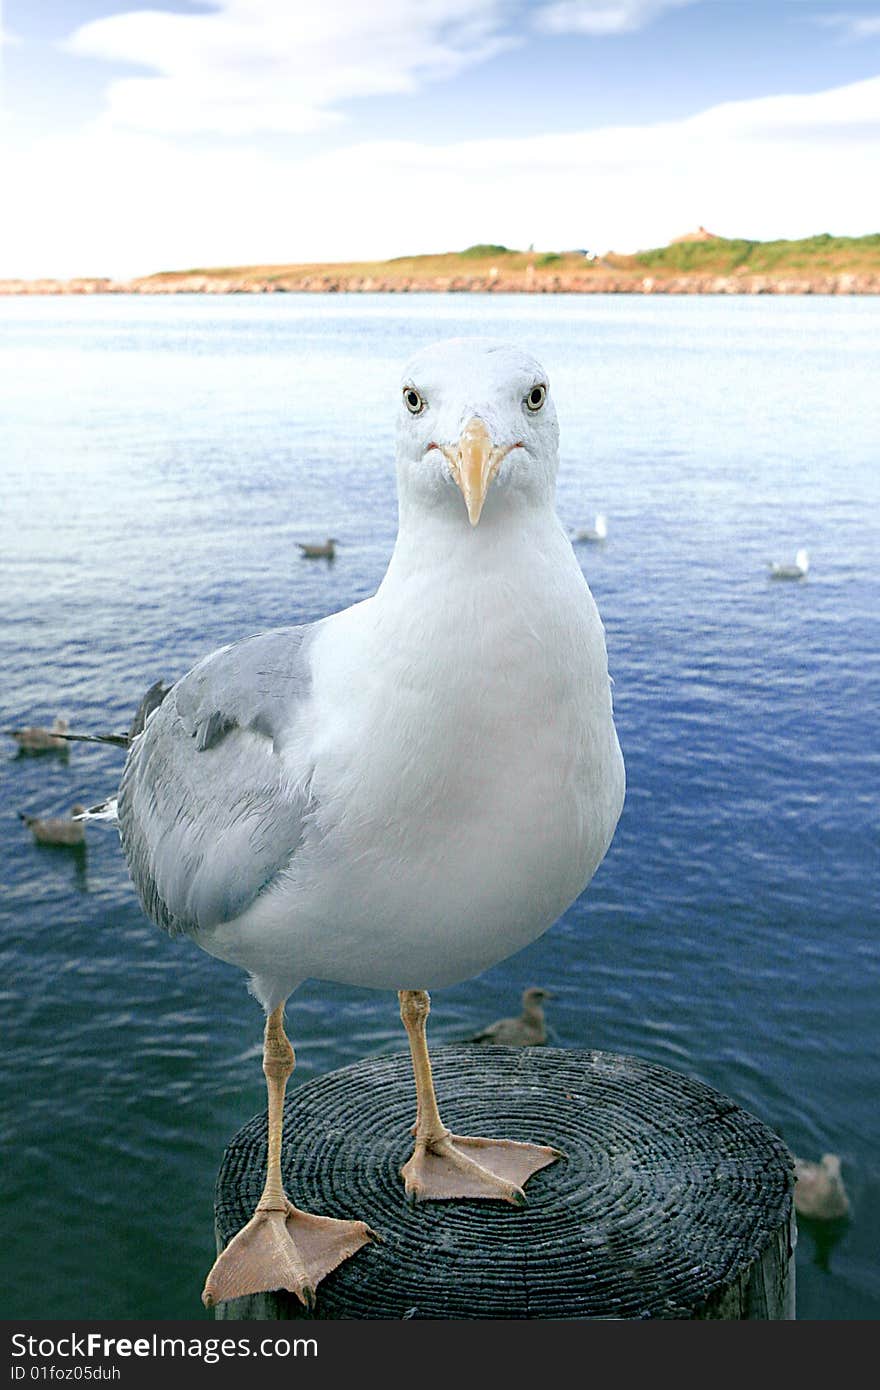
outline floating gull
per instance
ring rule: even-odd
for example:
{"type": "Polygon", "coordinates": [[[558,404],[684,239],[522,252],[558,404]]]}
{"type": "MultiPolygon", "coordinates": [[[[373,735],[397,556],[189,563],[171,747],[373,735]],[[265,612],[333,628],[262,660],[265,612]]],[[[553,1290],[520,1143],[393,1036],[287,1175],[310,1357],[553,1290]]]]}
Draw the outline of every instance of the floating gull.
{"type": "Polygon", "coordinates": [[[335,538],[328,538],[324,543],[297,543],[304,558],[319,558],[334,559],[338,542],[335,538]]]}
{"type": "MultiPolygon", "coordinates": [[[[147,719],[154,709],[160,704],[171,687],[165,685],[162,680],[157,680],[146,692],[139,703],[127,732],[115,734],[91,734],[64,732],[57,735],[59,742],[65,747],[72,742],[85,742],[107,744],[128,748],[134,739],[143,729],[147,719]]],[[[98,819],[95,813],[99,808],[93,808],[83,813],[84,819],[98,819]]]]}
{"type": "Polygon", "coordinates": [[[466,1040],[472,1043],[523,1047],[545,1045],[547,1038],[543,1006],[543,1000],[555,997],[548,991],[539,987],[529,987],[522,995],[522,1012],[520,1016],[500,1019],[489,1025],[485,1029],[466,1040]]]}
{"type": "Polygon", "coordinates": [[[770,577],[774,579],[801,579],[805,577],[809,568],[809,557],[807,549],[799,549],[796,554],[794,563],[782,563],[775,561],[769,562],[770,577]]]}
{"type": "Polygon", "coordinates": [[[68,728],[68,721],[57,716],[50,728],[36,726],[4,731],[15,740],[22,752],[42,752],[51,750],[68,752],[68,743],[64,736],[68,728]]]}
{"type": "Polygon", "coordinates": [[[526,946],[551,926],[588,883],[611,843],[624,798],[624,768],[614,727],[603,624],[554,507],[559,432],[546,374],[538,362],[516,348],[473,337],[439,344],[417,353],[403,378],[398,421],[399,533],[386,575],[373,597],[313,624],[261,633],[210,654],[172,688],[130,747],[119,791],[119,829],[129,868],[145,911],[173,936],[188,935],[209,953],[245,969],[267,1015],[264,1044],[269,1128],[266,1185],[254,1216],[220,1256],[205,1283],[205,1304],[282,1287],[310,1306],[319,1280],[374,1237],[365,1223],[307,1214],[288,1201],[281,1179],[283,1097],[295,1060],[283,1026],[284,1002],[306,977],[396,991],[412,1055],[417,1101],[414,1153],[400,1172],[411,1200],[493,1198],[521,1205],[528,1177],[560,1156],[551,1146],[451,1135],[439,1116],[426,1043],[429,990],[465,980],[526,946]]]}
{"type": "Polygon", "coordinates": [[[850,1204],[841,1176],[841,1160],[837,1154],[824,1154],[818,1164],[795,1157],[795,1173],[796,1181],[794,1198],[796,1211],[803,1216],[817,1220],[839,1220],[849,1214],[850,1204]]]}
{"type": "Polygon", "coordinates": [[[600,513],[596,515],[593,527],[581,529],[573,533],[572,539],[574,543],[605,541],[608,533],[606,516],[600,513]]]}
{"type": "Polygon", "coordinates": [[[19,817],[31,831],[36,842],[44,845],[65,846],[82,846],[85,842],[85,809],[80,805],[74,805],[70,817],[38,817],[19,812],[19,817]]]}

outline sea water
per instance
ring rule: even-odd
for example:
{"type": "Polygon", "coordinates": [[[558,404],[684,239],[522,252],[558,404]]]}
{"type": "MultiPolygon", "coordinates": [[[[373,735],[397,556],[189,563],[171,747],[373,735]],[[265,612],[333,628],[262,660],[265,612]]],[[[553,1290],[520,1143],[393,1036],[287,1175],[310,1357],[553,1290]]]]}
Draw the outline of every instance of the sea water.
{"type": "MultiPolygon", "coordinates": [[[[66,716],[76,731],[123,731],[148,684],[175,679],[215,646],[274,625],[309,621],[371,595],[383,575],[396,533],[393,439],[400,369],[412,350],[438,337],[482,332],[523,344],[546,365],[561,424],[560,515],[573,532],[607,515],[608,539],[576,549],[604,619],[629,792],[614,844],[589,890],[539,942],[475,980],[436,994],[429,1035],[435,1044],[456,1040],[517,1008],[523,987],[545,985],[552,1044],[634,1053],[704,1080],[762,1118],[802,1157],[838,1152],[852,1201],[852,1221],[829,1231],[802,1223],[797,1255],[798,1315],[814,1319],[880,1316],[880,979],[877,931],[880,548],[880,299],[278,295],[0,299],[0,562],[3,570],[0,723],[4,729],[66,716]],[[803,582],[772,582],[767,565],[807,547],[812,562],[803,582]],[[336,562],[302,560],[296,542],[338,538],[336,562]]],[[[0,751],[3,1232],[7,1317],[171,1318],[200,1316],[199,1290],[213,1256],[212,1185],[225,1143],[264,1103],[260,1013],[239,972],[160,932],[141,916],[114,831],[90,825],[84,854],[35,846],[17,812],[62,813],[115,792],[124,754],[114,747],[75,745],[68,756],[20,757],[8,738],[0,751]]],[[[298,1056],[294,1084],[365,1057],[405,1047],[395,995],[307,982],[289,1004],[289,1028],[298,1056]]]]}

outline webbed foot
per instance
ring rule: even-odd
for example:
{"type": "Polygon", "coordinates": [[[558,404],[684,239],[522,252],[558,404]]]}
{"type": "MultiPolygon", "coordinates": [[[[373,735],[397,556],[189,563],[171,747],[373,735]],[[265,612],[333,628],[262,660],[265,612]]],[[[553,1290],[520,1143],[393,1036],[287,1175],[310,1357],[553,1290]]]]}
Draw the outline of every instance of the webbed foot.
{"type": "Polygon", "coordinates": [[[401,1170],[407,1195],[413,1201],[483,1198],[502,1200],[521,1207],[526,1201],[523,1185],[535,1173],[563,1156],[560,1150],[547,1146],[500,1139],[489,1139],[458,1136],[447,1132],[441,1138],[428,1141],[417,1140],[415,1152],[401,1170]]]}
{"type": "Polygon", "coordinates": [[[202,1296],[203,1303],[208,1307],[229,1299],[280,1289],[290,1291],[309,1309],[314,1308],[315,1290],[320,1280],[367,1243],[378,1238],[364,1222],[317,1216],[303,1212],[287,1201],[283,1209],[257,1209],[254,1215],[218,1257],[208,1276],[202,1296]]]}

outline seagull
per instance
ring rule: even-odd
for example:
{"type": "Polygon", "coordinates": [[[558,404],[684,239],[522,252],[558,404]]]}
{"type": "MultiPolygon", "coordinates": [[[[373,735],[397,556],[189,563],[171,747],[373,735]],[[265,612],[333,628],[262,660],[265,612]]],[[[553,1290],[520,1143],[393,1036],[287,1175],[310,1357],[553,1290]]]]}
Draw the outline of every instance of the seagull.
{"type": "Polygon", "coordinates": [[[522,995],[522,1013],[519,1017],[501,1018],[466,1040],[470,1043],[524,1047],[546,1045],[547,1037],[542,1001],[555,997],[548,991],[539,987],[529,987],[522,995]]]}
{"type": "Polygon", "coordinates": [[[81,846],[85,844],[85,809],[80,805],[74,805],[70,817],[38,817],[19,812],[20,819],[31,831],[36,842],[41,844],[57,846],[81,846]]]}
{"type": "Polygon", "coordinates": [[[818,1220],[839,1220],[849,1214],[850,1204],[841,1176],[841,1160],[837,1154],[823,1154],[819,1163],[813,1162],[794,1157],[796,1179],[794,1199],[796,1211],[801,1215],[818,1220]]]}
{"type": "Polygon", "coordinates": [[[572,536],[572,541],[575,543],[604,541],[607,537],[607,517],[602,513],[596,515],[593,527],[578,530],[572,536]]]}
{"type": "Polygon", "coordinates": [[[334,538],[328,538],[324,543],[310,543],[296,542],[304,558],[325,558],[331,560],[335,558],[335,547],[339,542],[334,538]]]}
{"type": "Polygon", "coordinates": [[[64,736],[68,728],[68,720],[56,716],[50,728],[35,726],[5,731],[15,740],[22,752],[40,752],[54,750],[68,751],[68,745],[64,736]]]}
{"type": "Polygon", "coordinates": [[[805,577],[809,568],[809,555],[807,549],[798,549],[793,563],[783,563],[772,560],[769,565],[771,579],[801,579],[805,577]]]}
{"type": "Polygon", "coordinates": [[[174,937],[188,936],[210,954],[245,970],[266,1014],[263,1067],[267,1082],[268,1148],[265,1187],[252,1218],[222,1252],[205,1281],[204,1304],[283,1287],[311,1308],[319,1280],[376,1237],[366,1223],[301,1211],[284,1192],[280,1165],[284,1092],[296,1061],[284,1028],[284,1004],[305,978],[396,991],[415,1073],[414,1151],[400,1171],[410,1201],[485,1198],[523,1205],[525,1181],[562,1155],[552,1146],[452,1134],[440,1117],[425,1037],[431,990],[464,981],[525,947],[550,927],[590,881],[611,843],[624,799],[624,766],[613,720],[604,628],[554,505],[559,429],[545,369],[520,348],[477,337],[426,346],[409,362],[400,385],[397,416],[398,535],[386,573],[374,596],[313,623],[260,633],[208,654],[165,695],[129,748],[118,794],[118,828],[131,875],[145,913],[174,937]]]}

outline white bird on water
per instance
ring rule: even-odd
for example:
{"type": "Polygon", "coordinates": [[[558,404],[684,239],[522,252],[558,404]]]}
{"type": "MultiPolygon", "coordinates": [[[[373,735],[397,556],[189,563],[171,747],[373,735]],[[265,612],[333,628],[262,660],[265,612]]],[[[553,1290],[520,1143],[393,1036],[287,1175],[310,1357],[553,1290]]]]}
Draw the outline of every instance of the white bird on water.
{"type": "Polygon", "coordinates": [[[264,1050],[270,1120],[266,1185],[254,1216],[217,1259],[204,1288],[205,1303],[283,1287],[311,1305],[317,1282],[374,1236],[365,1224],[300,1212],[284,1194],[280,1164],[284,1090],[295,1060],[282,1024],[285,1001],[306,977],[397,991],[412,1054],[417,1100],[414,1153],[400,1172],[411,1199],[493,1198],[521,1204],[525,1180],[560,1156],[552,1147],[452,1135],[439,1117],[426,1043],[429,990],[465,980],[522,948],[551,926],[588,883],[609,847],[624,799],[624,767],[613,722],[604,632],[599,614],[554,507],[559,430],[545,370],[516,347],[474,337],[437,344],[418,352],[406,370],[399,398],[397,461],[399,532],[386,575],[374,597],[310,625],[265,632],[214,652],[175,685],[131,745],[119,791],[119,828],[131,873],[146,912],[172,935],[188,934],[207,952],[246,970],[267,1015],[264,1050]]]}
{"type": "Polygon", "coordinates": [[[591,542],[599,542],[607,539],[608,531],[607,518],[604,514],[600,513],[595,517],[593,526],[579,529],[573,533],[571,538],[574,543],[591,542]]]}
{"type": "Polygon", "coordinates": [[[809,569],[809,555],[807,550],[803,548],[798,550],[793,563],[785,562],[771,561],[769,565],[771,579],[801,579],[805,577],[809,569]]]}
{"type": "Polygon", "coordinates": [[[795,1209],[801,1215],[817,1220],[833,1221],[849,1216],[850,1202],[841,1175],[841,1161],[839,1155],[827,1153],[823,1155],[818,1163],[795,1157],[794,1162],[796,1183],[794,1197],[795,1209]]]}

